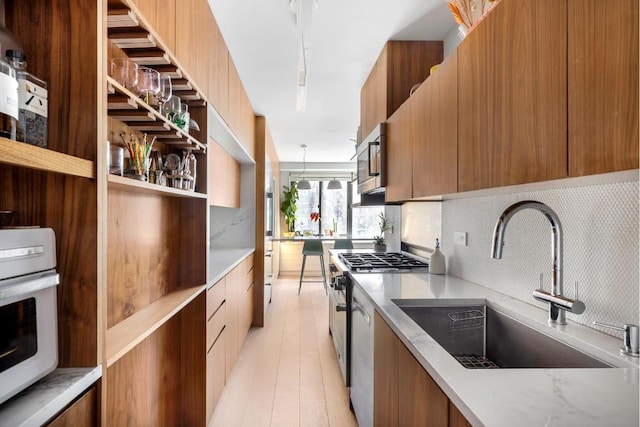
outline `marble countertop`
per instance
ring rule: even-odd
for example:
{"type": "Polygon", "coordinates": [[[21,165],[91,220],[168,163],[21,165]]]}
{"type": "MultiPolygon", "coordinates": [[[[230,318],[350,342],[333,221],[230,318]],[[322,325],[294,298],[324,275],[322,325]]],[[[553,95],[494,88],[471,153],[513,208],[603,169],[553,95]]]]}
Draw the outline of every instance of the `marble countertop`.
{"type": "Polygon", "coordinates": [[[100,366],[93,368],[58,368],[48,375],[9,400],[0,406],[0,425],[16,427],[40,426],[46,423],[97,381],[101,376],[102,368],[100,366]]]}
{"type": "Polygon", "coordinates": [[[255,248],[237,248],[235,249],[211,249],[210,251],[207,288],[210,288],[239,264],[250,255],[255,252],[255,248]]]}
{"type": "Polygon", "coordinates": [[[434,380],[473,425],[500,426],[624,426],[639,425],[639,359],[620,355],[621,340],[571,321],[566,326],[550,326],[547,322],[547,312],[534,306],[467,281],[450,276],[404,273],[386,273],[382,274],[353,274],[356,283],[369,297],[377,310],[434,380]],[[617,368],[589,369],[518,369],[476,370],[466,369],[403,312],[391,299],[456,299],[483,300],[488,305],[534,328],[571,345],[617,368]]]}

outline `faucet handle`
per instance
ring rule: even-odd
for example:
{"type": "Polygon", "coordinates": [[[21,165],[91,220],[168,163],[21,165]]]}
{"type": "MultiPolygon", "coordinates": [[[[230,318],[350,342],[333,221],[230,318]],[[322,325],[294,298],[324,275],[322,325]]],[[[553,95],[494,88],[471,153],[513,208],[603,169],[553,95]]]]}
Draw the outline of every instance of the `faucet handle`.
{"type": "Polygon", "coordinates": [[[603,323],[594,320],[593,325],[612,329],[624,332],[623,341],[624,346],[619,351],[624,355],[635,357],[640,357],[639,329],[638,325],[630,324],[625,324],[621,327],[603,323]]]}

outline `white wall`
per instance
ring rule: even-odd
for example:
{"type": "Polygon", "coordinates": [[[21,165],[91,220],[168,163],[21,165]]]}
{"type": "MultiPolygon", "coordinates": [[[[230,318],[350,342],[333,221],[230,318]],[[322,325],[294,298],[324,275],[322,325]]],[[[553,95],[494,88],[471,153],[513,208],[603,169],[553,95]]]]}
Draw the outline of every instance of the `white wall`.
{"type": "Polygon", "coordinates": [[[567,314],[569,319],[590,326],[594,319],[612,324],[637,323],[640,317],[639,300],[639,254],[638,199],[639,191],[637,174],[633,182],[612,183],[569,188],[558,188],[447,200],[442,203],[441,219],[437,215],[437,210],[428,209],[428,203],[413,202],[403,205],[403,215],[419,224],[441,221],[442,252],[446,255],[449,274],[477,283],[544,309],[546,304],[535,301],[530,294],[538,285],[540,272],[544,273],[544,288],[550,289],[552,270],[551,243],[551,229],[548,221],[541,213],[531,210],[521,211],[512,218],[505,233],[503,260],[490,259],[492,233],[497,219],[504,209],[520,200],[537,200],[550,206],[560,217],[564,232],[564,294],[574,299],[574,282],[579,281],[579,298],[586,303],[587,310],[581,315],[567,314]],[[464,231],[468,233],[467,247],[453,245],[453,231],[464,231]]]}

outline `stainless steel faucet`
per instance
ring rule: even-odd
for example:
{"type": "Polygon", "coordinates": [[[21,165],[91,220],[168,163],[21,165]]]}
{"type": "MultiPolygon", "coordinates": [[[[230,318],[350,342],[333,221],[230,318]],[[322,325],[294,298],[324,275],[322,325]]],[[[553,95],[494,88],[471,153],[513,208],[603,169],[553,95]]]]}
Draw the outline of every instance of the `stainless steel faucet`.
{"type": "Polygon", "coordinates": [[[504,242],[504,233],[507,225],[514,214],[524,209],[530,208],[542,212],[551,224],[553,241],[552,246],[553,268],[552,288],[550,293],[540,288],[533,291],[533,297],[538,300],[549,303],[549,323],[562,325],[566,324],[565,310],[580,315],[585,309],[584,303],[578,300],[572,300],[563,296],[563,243],[562,228],[560,220],[556,213],[549,207],[541,202],[533,201],[522,201],[509,206],[501,215],[496,224],[493,234],[491,257],[495,259],[501,259],[504,242]]]}

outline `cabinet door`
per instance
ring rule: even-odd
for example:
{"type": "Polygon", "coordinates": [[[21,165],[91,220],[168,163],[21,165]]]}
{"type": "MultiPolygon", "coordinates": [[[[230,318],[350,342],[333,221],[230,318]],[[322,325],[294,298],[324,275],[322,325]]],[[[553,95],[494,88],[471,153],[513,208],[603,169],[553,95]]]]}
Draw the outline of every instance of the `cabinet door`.
{"type": "Polygon", "coordinates": [[[238,356],[240,347],[239,342],[239,309],[240,301],[238,273],[239,269],[236,266],[226,277],[226,346],[226,364],[225,368],[226,378],[228,380],[235,362],[238,356]]]}
{"type": "Polygon", "coordinates": [[[209,422],[214,412],[215,408],[224,388],[226,379],[226,355],[226,330],[223,329],[209,350],[208,348],[207,359],[206,403],[207,425],[209,422]]]}
{"type": "Polygon", "coordinates": [[[413,140],[418,126],[415,113],[417,105],[409,100],[402,105],[389,119],[386,126],[386,187],[385,200],[388,202],[396,202],[406,200],[412,198],[412,152],[413,140]]]}
{"type": "Polygon", "coordinates": [[[449,427],[471,427],[471,425],[458,409],[453,403],[454,402],[449,401],[449,421],[448,423],[449,427]]]}
{"type": "Polygon", "coordinates": [[[158,35],[166,46],[169,51],[176,52],[175,48],[176,30],[181,31],[181,28],[176,29],[176,0],[152,0],[157,3],[156,8],[156,23],[154,26],[158,35]]]}
{"type": "Polygon", "coordinates": [[[638,73],[638,0],[620,0],[603,2],[596,0],[568,0],[568,40],[569,176],[579,176],[639,168],[638,137],[638,73]]]}
{"type": "Polygon", "coordinates": [[[448,398],[404,345],[400,344],[399,348],[398,365],[398,382],[402,385],[399,389],[398,398],[398,406],[399,426],[429,426],[446,427],[448,423],[448,398]]]}
{"type": "Polygon", "coordinates": [[[157,6],[158,0],[131,0],[131,2],[138,12],[148,23],[152,28],[156,28],[157,24],[157,6]]]}
{"type": "Polygon", "coordinates": [[[430,76],[406,102],[416,103],[416,123],[418,127],[416,138],[413,142],[413,198],[453,193],[457,192],[457,52],[453,52],[434,74],[430,76]]]}
{"type": "Polygon", "coordinates": [[[382,427],[391,427],[398,426],[398,366],[399,348],[400,342],[392,330],[376,311],[374,317],[374,425],[382,427]]]}
{"type": "Polygon", "coordinates": [[[214,16],[210,16],[210,28],[208,32],[209,40],[208,44],[211,48],[208,57],[209,61],[208,66],[209,77],[208,90],[208,100],[221,117],[228,123],[229,117],[229,57],[228,50],[218,26],[214,16]]]}
{"type": "Polygon", "coordinates": [[[233,60],[229,57],[229,119],[228,123],[234,133],[253,159],[255,154],[254,150],[255,122],[255,118],[252,107],[246,94],[233,60]]]}
{"type": "Polygon", "coordinates": [[[70,406],[53,420],[49,425],[49,427],[63,427],[67,426],[82,427],[97,426],[96,393],[96,388],[93,387],[79,399],[70,406]]]}
{"type": "Polygon", "coordinates": [[[463,191],[563,178],[567,176],[567,68],[566,47],[567,13],[565,1],[551,0],[503,0],[458,46],[458,190],[463,191]]]}
{"type": "Polygon", "coordinates": [[[210,205],[234,208],[240,208],[240,164],[212,139],[210,138],[207,151],[208,165],[208,200],[210,205]]]}
{"type": "Polygon", "coordinates": [[[361,91],[361,107],[360,126],[361,138],[364,140],[373,130],[378,123],[383,122],[387,119],[387,53],[389,49],[385,46],[373,67],[361,91]]]}

